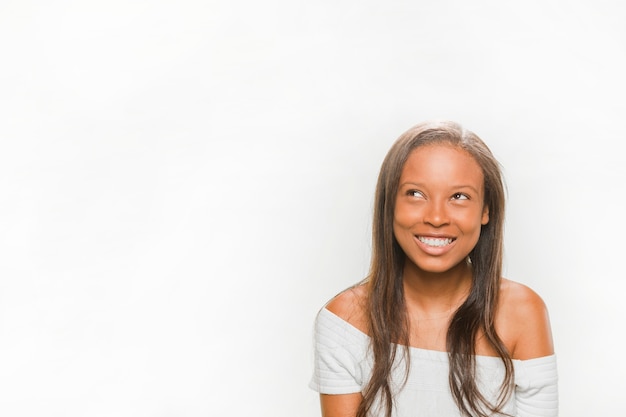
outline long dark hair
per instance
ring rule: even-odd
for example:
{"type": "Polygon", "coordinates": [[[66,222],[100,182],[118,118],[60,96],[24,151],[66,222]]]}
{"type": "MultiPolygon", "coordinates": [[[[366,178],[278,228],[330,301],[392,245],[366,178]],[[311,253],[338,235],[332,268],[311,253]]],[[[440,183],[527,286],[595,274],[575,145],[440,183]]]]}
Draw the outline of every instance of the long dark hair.
{"type": "Polygon", "coordinates": [[[416,125],[400,136],[392,146],[382,163],[375,194],[371,267],[366,281],[368,290],[366,303],[374,362],[371,379],[363,391],[363,398],[356,417],[365,417],[379,396],[387,417],[392,416],[393,394],[390,382],[390,373],[396,357],[396,344],[404,346],[404,358],[407,362],[407,374],[409,367],[409,320],[406,314],[402,277],[405,255],[395,238],[393,230],[394,211],[401,173],[409,154],[415,149],[426,144],[441,143],[452,145],[469,153],[481,167],[484,176],[485,204],[489,211],[489,222],[482,227],[478,242],[468,256],[474,273],[469,296],[453,315],[448,329],[446,341],[449,359],[449,384],[455,402],[463,415],[485,417],[501,410],[511,393],[513,385],[513,365],[510,355],[495,330],[494,321],[501,279],[503,252],[503,236],[505,195],[500,165],[484,142],[476,135],[456,123],[448,121],[430,121],[416,125]],[[476,383],[475,356],[476,339],[479,332],[483,333],[487,341],[504,363],[505,375],[496,404],[492,404],[481,393],[476,383]]]}

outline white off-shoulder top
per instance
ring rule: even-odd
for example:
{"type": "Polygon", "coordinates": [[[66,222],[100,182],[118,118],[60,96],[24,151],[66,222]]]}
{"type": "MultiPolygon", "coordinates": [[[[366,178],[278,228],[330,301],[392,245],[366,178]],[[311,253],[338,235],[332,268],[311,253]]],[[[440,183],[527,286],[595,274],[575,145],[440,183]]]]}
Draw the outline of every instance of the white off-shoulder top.
{"type": "MultiPolygon", "coordinates": [[[[370,337],[325,308],[319,312],[315,322],[314,372],[309,385],[315,391],[325,394],[344,394],[362,392],[370,378],[373,360],[369,346],[370,337]]],[[[410,372],[404,386],[405,365],[402,359],[394,366],[391,378],[395,393],[393,417],[425,416],[432,417],[453,417],[461,415],[452,397],[448,383],[448,357],[446,352],[436,351],[410,347],[410,372]]],[[[502,411],[510,415],[520,417],[551,417],[558,416],[557,368],[555,355],[527,360],[513,360],[515,390],[502,411]]],[[[477,382],[482,394],[495,404],[505,372],[501,359],[488,356],[476,356],[477,382]]],[[[371,417],[379,417],[376,405],[371,417]]],[[[398,352],[397,358],[403,358],[402,353],[398,352]]]]}

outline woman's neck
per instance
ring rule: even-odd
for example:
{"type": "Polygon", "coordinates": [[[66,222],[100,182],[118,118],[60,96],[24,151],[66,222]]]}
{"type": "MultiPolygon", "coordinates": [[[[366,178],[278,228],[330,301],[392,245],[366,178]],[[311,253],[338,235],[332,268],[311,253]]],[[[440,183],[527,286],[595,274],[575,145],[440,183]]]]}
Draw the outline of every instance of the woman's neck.
{"type": "Polygon", "coordinates": [[[421,270],[408,260],[403,273],[404,296],[407,309],[409,313],[417,313],[423,317],[436,317],[445,314],[450,314],[458,308],[467,297],[471,289],[472,277],[471,265],[464,262],[452,269],[442,273],[431,273],[421,270]]]}

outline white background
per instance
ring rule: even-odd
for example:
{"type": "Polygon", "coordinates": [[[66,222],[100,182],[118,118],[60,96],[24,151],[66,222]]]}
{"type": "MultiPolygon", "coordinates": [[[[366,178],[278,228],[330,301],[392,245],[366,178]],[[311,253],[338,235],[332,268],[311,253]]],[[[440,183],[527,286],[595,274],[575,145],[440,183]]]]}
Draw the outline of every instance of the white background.
{"type": "Polygon", "coordinates": [[[362,278],[368,269],[372,196],[377,172],[388,147],[405,129],[422,120],[443,117],[458,121],[484,138],[503,165],[509,192],[505,276],[531,286],[544,298],[550,310],[559,364],[562,416],[617,416],[624,411],[623,380],[626,370],[623,359],[625,194],[626,171],[622,146],[626,133],[626,13],[622,1],[318,1],[2,0],[0,10],[0,415],[9,417],[184,416],[319,416],[317,395],[306,386],[311,372],[311,328],[316,312],[332,295],[362,278]]]}

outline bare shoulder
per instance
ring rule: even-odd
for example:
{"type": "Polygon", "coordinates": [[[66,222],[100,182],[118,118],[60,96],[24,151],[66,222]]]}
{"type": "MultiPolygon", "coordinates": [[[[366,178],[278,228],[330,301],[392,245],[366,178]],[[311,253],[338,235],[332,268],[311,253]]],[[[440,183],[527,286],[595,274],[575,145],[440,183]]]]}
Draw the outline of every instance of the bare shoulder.
{"type": "Polygon", "coordinates": [[[512,309],[511,313],[534,313],[546,311],[546,306],[542,298],[531,288],[523,284],[503,278],[500,293],[500,299],[503,308],[508,308],[512,309]]]}
{"type": "MultiPolygon", "coordinates": [[[[341,292],[329,301],[325,306],[326,309],[344,320],[364,333],[368,333],[366,308],[367,290],[366,284],[358,284],[341,292]]],[[[351,394],[320,394],[320,400],[322,416],[327,417],[342,417],[355,416],[362,400],[361,392],[351,394]]]]}
{"type": "Polygon", "coordinates": [[[530,287],[504,278],[501,286],[497,317],[497,325],[498,331],[514,359],[528,359],[551,355],[554,351],[548,311],[543,299],[530,287]]]}
{"type": "Polygon", "coordinates": [[[345,290],[333,298],[326,304],[325,308],[331,312],[365,333],[369,332],[368,331],[366,307],[367,291],[366,284],[359,284],[345,290]]]}

